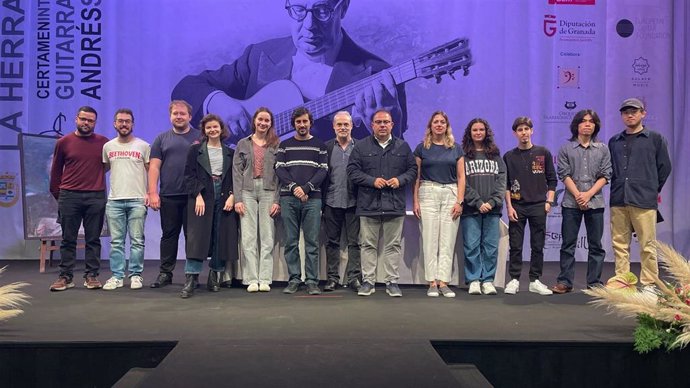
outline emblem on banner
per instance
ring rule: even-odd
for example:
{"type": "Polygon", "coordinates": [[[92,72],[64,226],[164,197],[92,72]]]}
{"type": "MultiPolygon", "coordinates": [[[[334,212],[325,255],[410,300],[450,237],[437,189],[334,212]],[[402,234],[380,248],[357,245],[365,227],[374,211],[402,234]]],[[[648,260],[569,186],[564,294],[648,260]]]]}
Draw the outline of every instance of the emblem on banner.
{"type": "Polygon", "coordinates": [[[17,173],[12,173],[6,172],[0,175],[0,207],[4,207],[6,208],[11,207],[17,203],[18,199],[18,195],[17,191],[18,185],[16,181],[17,173]]]}
{"type": "Polygon", "coordinates": [[[575,109],[577,106],[576,101],[565,101],[564,106],[566,109],[571,110],[575,109]]]}
{"type": "Polygon", "coordinates": [[[558,79],[557,88],[579,88],[580,71],[580,67],[564,67],[558,66],[558,79]]]}
{"type": "Polygon", "coordinates": [[[554,15],[546,14],[545,16],[544,14],[543,28],[544,34],[549,37],[551,37],[555,35],[557,30],[556,25],[557,21],[556,20],[556,16],[554,15]]]}
{"type": "Polygon", "coordinates": [[[626,19],[620,19],[616,25],[616,31],[619,36],[625,38],[629,37],[633,34],[634,30],[635,29],[633,24],[630,20],[626,19]]]}
{"type": "Polygon", "coordinates": [[[643,57],[636,58],[633,62],[632,66],[635,73],[642,75],[648,72],[649,68],[649,63],[647,59],[643,57]]]}

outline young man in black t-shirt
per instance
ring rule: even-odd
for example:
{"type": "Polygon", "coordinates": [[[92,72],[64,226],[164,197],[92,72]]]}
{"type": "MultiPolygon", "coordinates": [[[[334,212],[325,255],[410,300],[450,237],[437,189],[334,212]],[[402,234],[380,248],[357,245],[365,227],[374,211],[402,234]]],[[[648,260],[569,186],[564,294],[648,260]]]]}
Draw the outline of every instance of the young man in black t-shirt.
{"type": "Polygon", "coordinates": [[[546,218],[553,204],[557,182],[557,175],[555,170],[551,153],[544,147],[534,145],[530,139],[534,131],[531,119],[527,117],[518,117],[512,125],[512,129],[518,141],[518,146],[504,155],[507,173],[506,207],[509,220],[509,236],[510,254],[509,273],[511,280],[506,286],[504,292],[508,294],[516,294],[519,290],[519,281],[522,265],[522,255],[525,226],[529,222],[531,252],[529,277],[530,281],[529,291],[543,295],[551,295],[552,291],[538,279],[542,276],[543,262],[543,251],[545,239],[546,218]]]}

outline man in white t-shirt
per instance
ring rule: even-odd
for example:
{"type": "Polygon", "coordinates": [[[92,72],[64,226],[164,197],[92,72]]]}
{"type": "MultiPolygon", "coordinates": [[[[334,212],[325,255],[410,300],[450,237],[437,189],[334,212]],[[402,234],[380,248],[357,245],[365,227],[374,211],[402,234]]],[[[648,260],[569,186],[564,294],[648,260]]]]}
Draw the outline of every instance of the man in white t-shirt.
{"type": "Polygon", "coordinates": [[[125,264],[125,239],[128,232],[130,237],[129,275],[131,289],[139,289],[143,286],[144,240],[144,228],[148,205],[147,184],[147,173],[149,164],[150,148],[149,144],[133,135],[134,118],[131,109],[122,108],[116,111],[114,125],[118,136],[105,144],[103,148],[103,162],[110,171],[110,186],[106,208],[107,220],[111,235],[110,265],[112,276],[103,287],[104,290],[114,290],[124,286],[125,264]]]}

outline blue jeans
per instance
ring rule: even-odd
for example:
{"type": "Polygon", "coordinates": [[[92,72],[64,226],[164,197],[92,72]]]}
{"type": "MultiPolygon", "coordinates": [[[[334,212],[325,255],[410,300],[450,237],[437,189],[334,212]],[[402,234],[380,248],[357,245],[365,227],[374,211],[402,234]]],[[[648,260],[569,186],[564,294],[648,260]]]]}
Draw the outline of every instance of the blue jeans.
{"type": "Polygon", "coordinates": [[[280,200],[281,212],[286,238],[284,253],[289,275],[289,282],[301,282],[301,267],[299,251],[299,233],[301,228],[303,232],[305,244],[305,283],[319,284],[319,237],[321,214],[321,199],[309,199],[304,203],[294,196],[281,196],[280,200]]]}
{"type": "Polygon", "coordinates": [[[492,282],[495,276],[498,254],[499,228],[499,223],[500,215],[496,214],[479,214],[473,215],[462,216],[461,220],[464,249],[465,262],[464,277],[467,284],[477,280],[484,282],[492,282]]]}
{"type": "Polygon", "coordinates": [[[111,235],[110,266],[113,276],[119,279],[124,279],[125,259],[125,251],[124,253],[126,235],[129,234],[130,240],[129,276],[139,275],[143,272],[145,240],[144,233],[144,228],[147,210],[143,199],[124,199],[122,200],[108,200],[106,207],[107,220],[111,235]]]}
{"type": "Polygon", "coordinates": [[[602,240],[604,225],[604,209],[593,209],[584,211],[577,208],[568,208],[562,207],[562,245],[560,251],[560,263],[561,271],[556,282],[566,285],[569,289],[573,287],[575,257],[574,257],[580,226],[584,217],[587,237],[588,249],[587,285],[592,286],[601,285],[600,279],[605,257],[605,251],[602,247],[602,240]]]}

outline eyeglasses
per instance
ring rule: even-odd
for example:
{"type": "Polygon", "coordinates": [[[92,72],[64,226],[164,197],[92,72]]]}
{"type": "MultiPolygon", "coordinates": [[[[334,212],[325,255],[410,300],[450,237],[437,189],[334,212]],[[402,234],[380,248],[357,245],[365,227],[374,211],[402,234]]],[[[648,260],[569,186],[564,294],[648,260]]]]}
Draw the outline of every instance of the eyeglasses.
{"type": "Polygon", "coordinates": [[[131,124],[133,121],[130,119],[117,119],[116,122],[118,124],[131,124]]]}
{"type": "Polygon", "coordinates": [[[622,111],[621,112],[622,115],[635,115],[641,111],[640,109],[636,108],[629,108],[622,111]]]}
{"type": "Polygon", "coordinates": [[[95,123],[95,120],[93,119],[77,116],[77,119],[80,121],[88,123],[95,123]]]}
{"type": "Polygon", "coordinates": [[[389,120],[373,120],[374,124],[379,125],[389,125],[393,122],[389,120]]]}
{"type": "Polygon", "coordinates": [[[308,13],[311,12],[314,18],[322,22],[327,22],[332,19],[334,11],[339,7],[343,0],[339,0],[333,8],[327,3],[320,3],[315,5],[311,8],[307,8],[302,5],[290,5],[288,0],[286,2],[285,8],[288,12],[289,16],[296,21],[301,22],[305,19],[308,13]]]}

